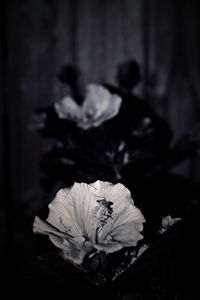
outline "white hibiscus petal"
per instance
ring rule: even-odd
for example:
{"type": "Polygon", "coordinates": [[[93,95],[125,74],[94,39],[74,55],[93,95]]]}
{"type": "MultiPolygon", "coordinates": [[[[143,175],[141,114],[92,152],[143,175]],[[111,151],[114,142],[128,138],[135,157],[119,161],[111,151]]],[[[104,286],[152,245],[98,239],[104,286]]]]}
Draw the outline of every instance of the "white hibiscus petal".
{"type": "Polygon", "coordinates": [[[81,111],[81,107],[70,97],[68,96],[64,98],[59,102],[54,103],[54,107],[59,117],[59,118],[64,119],[73,120],[71,121],[80,120],[81,118],[82,113],[81,111]]]}
{"type": "Polygon", "coordinates": [[[95,119],[102,115],[106,110],[108,106],[110,94],[107,89],[102,86],[98,84],[90,84],[87,86],[86,93],[86,97],[83,106],[83,110],[86,114],[90,113],[93,114],[94,119],[95,119]]]}
{"type": "Polygon", "coordinates": [[[69,194],[70,196],[70,189],[61,189],[57,194],[54,200],[49,205],[49,214],[47,220],[49,223],[55,226],[60,230],[64,232],[67,232],[74,236],[82,234],[80,225],[74,217],[74,214],[71,208],[69,194]]]}
{"type": "Polygon", "coordinates": [[[78,243],[71,243],[67,241],[66,240],[64,246],[63,244],[63,249],[62,254],[63,252],[63,257],[64,259],[73,261],[74,263],[79,265],[82,264],[83,261],[86,255],[91,251],[91,247],[84,247],[78,243]]]}
{"type": "Polygon", "coordinates": [[[66,241],[62,238],[59,238],[53,235],[49,235],[49,238],[50,240],[57,248],[62,249],[66,246],[63,245],[65,244],[64,241],[66,241]]]}
{"type": "Polygon", "coordinates": [[[36,217],[35,218],[33,226],[33,232],[36,233],[47,235],[53,235],[58,237],[61,238],[67,237],[65,233],[59,231],[59,229],[58,229],[50,224],[49,224],[46,222],[41,220],[40,218],[36,217]]]}
{"type": "Polygon", "coordinates": [[[108,188],[105,189],[105,196],[111,199],[114,204],[115,209],[120,213],[120,210],[123,210],[125,206],[129,205],[130,203],[132,204],[134,203],[129,190],[122,184],[118,183],[118,184],[113,185],[108,188]],[[122,200],[123,198],[123,202],[122,200]]]}
{"type": "Polygon", "coordinates": [[[123,243],[127,241],[127,242],[135,240],[136,241],[141,238],[139,237],[143,235],[141,235],[139,229],[138,231],[138,226],[135,225],[137,224],[124,224],[126,225],[122,225],[117,228],[110,233],[112,235],[115,240],[119,240],[123,243]]]}
{"type": "Polygon", "coordinates": [[[111,119],[117,115],[119,111],[121,103],[121,99],[120,97],[116,95],[112,95],[110,98],[109,103],[104,110],[101,115],[99,115],[94,119],[93,126],[96,127],[100,126],[101,124],[107,120],[111,119]]]}
{"type": "Polygon", "coordinates": [[[72,196],[73,194],[74,204],[74,212],[76,216],[76,219],[80,221],[81,223],[82,229],[84,236],[92,241],[94,241],[96,236],[97,224],[96,225],[93,217],[95,209],[97,205],[97,201],[98,199],[96,195],[92,193],[91,192],[91,187],[88,185],[84,183],[78,184],[80,183],[75,183],[71,191],[72,196]]]}
{"type": "Polygon", "coordinates": [[[127,207],[119,214],[118,215],[114,209],[113,215],[115,219],[114,226],[112,227],[116,227],[121,224],[125,224],[131,222],[137,223],[146,221],[144,219],[144,218],[139,209],[138,209],[133,205],[129,205],[129,207],[127,207]]]}
{"type": "Polygon", "coordinates": [[[145,220],[141,213],[136,215],[135,216],[135,212],[132,210],[125,209],[121,214],[122,215],[115,216],[113,213],[113,219],[110,219],[107,223],[102,229],[101,233],[100,234],[100,238],[103,239],[107,236],[108,233],[111,234],[119,229],[123,226],[125,229],[130,226],[131,226],[133,232],[136,224],[138,226],[138,230],[141,231],[142,231],[143,227],[143,222],[144,224],[145,220]]]}
{"type": "Polygon", "coordinates": [[[108,182],[105,182],[98,180],[97,181],[90,184],[88,185],[93,188],[91,188],[91,193],[94,193],[96,196],[105,197],[105,193],[106,189],[109,189],[107,188],[111,186],[112,188],[113,186],[112,184],[108,182]]]}

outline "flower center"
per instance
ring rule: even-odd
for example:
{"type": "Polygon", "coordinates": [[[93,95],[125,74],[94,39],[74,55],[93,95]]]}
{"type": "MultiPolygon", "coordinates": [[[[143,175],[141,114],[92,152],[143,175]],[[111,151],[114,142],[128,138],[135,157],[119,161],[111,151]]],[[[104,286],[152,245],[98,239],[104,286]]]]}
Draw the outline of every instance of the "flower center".
{"type": "Polygon", "coordinates": [[[104,197],[96,200],[98,205],[93,209],[92,214],[92,218],[94,223],[96,227],[96,243],[98,243],[98,236],[100,232],[103,227],[107,222],[110,217],[112,220],[113,207],[112,209],[113,202],[109,201],[107,201],[104,197]]]}

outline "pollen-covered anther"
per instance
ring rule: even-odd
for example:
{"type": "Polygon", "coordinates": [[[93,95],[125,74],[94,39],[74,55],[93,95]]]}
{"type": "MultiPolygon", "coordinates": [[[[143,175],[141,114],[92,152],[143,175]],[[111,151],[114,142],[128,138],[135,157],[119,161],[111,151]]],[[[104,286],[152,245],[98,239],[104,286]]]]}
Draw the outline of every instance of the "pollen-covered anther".
{"type": "Polygon", "coordinates": [[[97,199],[97,206],[93,209],[92,213],[93,223],[97,225],[97,227],[101,227],[105,225],[110,217],[111,218],[112,218],[112,214],[113,210],[112,207],[113,203],[110,201],[108,201],[104,198],[100,199],[97,199]]]}

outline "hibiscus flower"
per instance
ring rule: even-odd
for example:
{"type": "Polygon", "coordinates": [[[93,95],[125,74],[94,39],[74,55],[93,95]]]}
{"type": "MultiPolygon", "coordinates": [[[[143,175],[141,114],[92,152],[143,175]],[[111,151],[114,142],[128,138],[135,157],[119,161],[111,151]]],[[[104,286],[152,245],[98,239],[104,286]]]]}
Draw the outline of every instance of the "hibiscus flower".
{"type": "Polygon", "coordinates": [[[49,205],[49,215],[45,222],[36,217],[33,227],[33,232],[48,235],[53,244],[62,250],[63,257],[71,261],[76,264],[81,264],[86,256],[97,251],[102,251],[106,253],[116,252],[124,247],[136,246],[138,241],[143,238],[141,233],[145,220],[139,209],[135,206],[129,190],[123,185],[119,183],[114,185],[108,182],[98,181],[91,184],[81,183],[76,183],[69,189],[61,189],[57,194],[55,198],[49,205]]]}
{"type": "Polygon", "coordinates": [[[102,86],[98,84],[89,84],[87,87],[85,100],[82,105],[78,105],[70,96],[64,97],[61,101],[54,104],[54,107],[60,119],[65,119],[70,120],[76,122],[78,127],[86,130],[92,127],[98,127],[104,122],[114,117],[118,114],[121,104],[122,100],[119,96],[115,94],[111,94],[107,89],[102,86]]]}

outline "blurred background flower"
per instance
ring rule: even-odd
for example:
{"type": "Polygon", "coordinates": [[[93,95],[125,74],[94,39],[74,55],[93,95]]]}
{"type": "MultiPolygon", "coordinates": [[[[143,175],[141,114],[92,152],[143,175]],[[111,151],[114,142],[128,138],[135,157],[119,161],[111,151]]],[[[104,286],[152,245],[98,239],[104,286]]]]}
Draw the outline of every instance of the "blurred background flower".
{"type": "Polygon", "coordinates": [[[121,98],[116,95],[111,95],[107,89],[100,85],[94,84],[89,84],[87,87],[86,96],[82,105],[82,106],[77,105],[75,101],[69,97],[66,97],[60,101],[55,103],[55,110],[57,113],[59,118],[69,120],[77,123],[77,126],[84,129],[88,129],[92,127],[97,127],[107,120],[111,119],[117,115],[119,111],[121,103],[121,98]]]}

